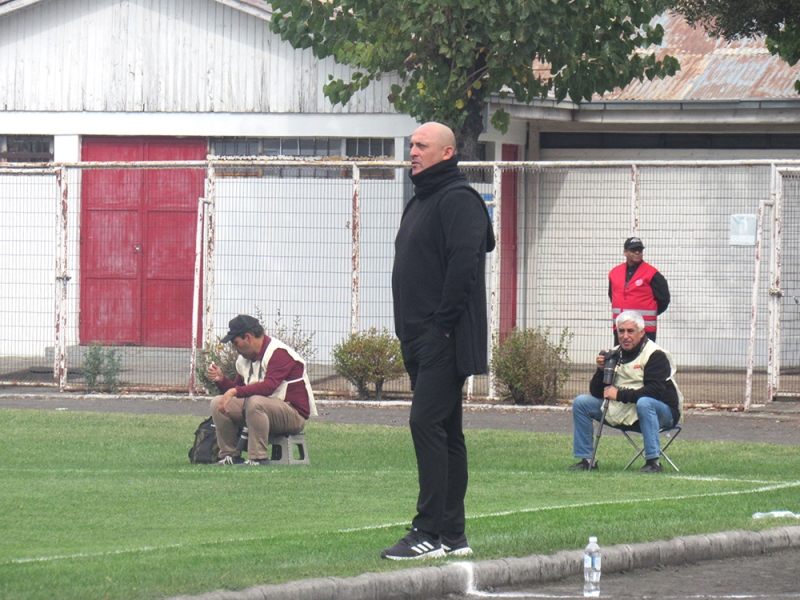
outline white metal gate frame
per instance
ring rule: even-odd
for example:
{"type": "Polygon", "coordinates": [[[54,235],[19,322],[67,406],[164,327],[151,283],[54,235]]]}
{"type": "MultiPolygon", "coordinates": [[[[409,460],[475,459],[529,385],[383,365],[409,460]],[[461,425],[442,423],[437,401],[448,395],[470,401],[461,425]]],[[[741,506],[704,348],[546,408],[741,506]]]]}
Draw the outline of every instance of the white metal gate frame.
{"type": "MultiPolygon", "coordinates": [[[[55,261],[54,278],[55,282],[54,313],[55,332],[53,372],[62,390],[66,383],[67,372],[66,349],[66,336],[67,316],[66,312],[67,290],[67,284],[70,279],[67,268],[67,258],[68,188],[65,165],[19,164],[11,164],[7,166],[1,165],[0,174],[14,176],[45,175],[54,175],[58,191],[58,210],[55,237],[55,261]]],[[[29,382],[15,381],[14,385],[26,386],[35,385],[29,382]]]]}
{"type": "MultiPolygon", "coordinates": [[[[58,163],[46,166],[39,164],[0,164],[0,175],[54,174],[60,195],[56,237],[55,286],[55,308],[54,373],[60,391],[67,389],[66,314],[67,284],[71,279],[67,262],[67,219],[69,203],[67,176],[70,170],[129,168],[163,169],[202,168],[206,170],[205,196],[198,199],[194,278],[193,323],[197,323],[202,310],[202,326],[205,338],[210,340],[214,329],[214,279],[216,166],[315,166],[352,168],[351,332],[359,331],[360,209],[360,168],[369,167],[407,168],[408,162],[386,161],[321,161],[285,158],[222,158],[210,156],[206,161],[174,161],[58,163]],[[204,306],[200,306],[200,298],[205,298],[204,306]]],[[[770,197],[760,201],[758,208],[751,318],[744,409],[749,410],[753,400],[752,386],[755,355],[756,325],[765,215],[769,210],[772,220],[769,265],[769,295],[768,306],[769,350],[766,401],[771,401],[780,393],[780,299],[783,294],[780,288],[782,193],[782,176],[800,174],[800,161],[740,160],[717,161],[516,161],[462,162],[464,168],[492,168],[493,202],[495,235],[499,241],[502,229],[502,177],[504,170],[604,167],[631,168],[631,235],[637,234],[640,196],[639,171],[641,167],[767,166],[771,168],[770,197]]],[[[500,282],[498,277],[501,261],[501,243],[491,257],[491,286],[489,302],[491,343],[499,337],[500,282]]],[[[188,388],[190,395],[195,393],[194,381],[197,363],[197,327],[193,326],[188,388]]],[[[497,394],[494,376],[489,372],[489,398],[495,398],[497,394]]],[[[473,395],[473,382],[471,377],[468,384],[468,397],[473,395]]]]}
{"type": "Polygon", "coordinates": [[[781,300],[784,295],[781,285],[783,203],[783,185],[785,176],[800,176],[800,166],[796,166],[796,160],[789,163],[771,164],[770,198],[760,203],[758,213],[755,271],[751,325],[751,334],[748,355],[747,387],[745,396],[744,409],[748,410],[752,403],[752,382],[756,328],[755,322],[758,310],[758,289],[761,264],[764,222],[766,218],[765,213],[769,211],[771,222],[770,235],[768,307],[768,347],[767,386],[764,400],[768,402],[780,397],[797,397],[798,393],[781,391],[780,381],[781,361],[781,300]]]}

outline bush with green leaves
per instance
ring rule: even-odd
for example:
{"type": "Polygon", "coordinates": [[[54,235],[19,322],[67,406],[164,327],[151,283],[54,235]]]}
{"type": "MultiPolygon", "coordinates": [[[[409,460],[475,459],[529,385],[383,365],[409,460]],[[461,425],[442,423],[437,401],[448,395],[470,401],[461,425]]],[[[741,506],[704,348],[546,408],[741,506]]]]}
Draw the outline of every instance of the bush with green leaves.
{"type": "Polygon", "coordinates": [[[568,366],[570,362],[568,355],[568,348],[573,335],[565,327],[562,331],[557,346],[549,342],[550,328],[535,328],[521,329],[513,328],[502,343],[493,345],[491,367],[496,380],[504,391],[503,398],[512,400],[516,404],[556,404],[559,390],[569,378],[568,366]]]}
{"type": "MultiPolygon", "coordinates": [[[[260,308],[256,306],[253,315],[263,326],[268,336],[279,340],[295,350],[304,360],[308,366],[316,356],[317,350],[312,344],[315,333],[303,333],[299,316],[294,317],[291,329],[284,323],[280,308],[276,312],[277,316],[271,328],[265,325],[264,315],[260,308]]],[[[222,344],[220,336],[216,336],[213,341],[205,343],[198,360],[197,373],[197,378],[209,393],[217,393],[216,383],[209,379],[206,373],[208,365],[213,362],[220,368],[225,376],[232,380],[237,376],[235,365],[238,355],[235,349],[229,344],[222,344]]]]}
{"type": "Polygon", "coordinates": [[[98,342],[92,342],[86,352],[83,362],[83,373],[89,392],[106,391],[114,393],[119,391],[120,385],[119,374],[121,370],[121,361],[116,348],[106,348],[98,342]]]}
{"type": "Polygon", "coordinates": [[[370,385],[374,385],[376,401],[381,399],[384,383],[402,377],[405,372],[399,341],[384,328],[380,331],[373,327],[366,331],[354,333],[333,348],[332,353],[335,371],[356,387],[358,397],[362,399],[371,399],[370,385]]]}

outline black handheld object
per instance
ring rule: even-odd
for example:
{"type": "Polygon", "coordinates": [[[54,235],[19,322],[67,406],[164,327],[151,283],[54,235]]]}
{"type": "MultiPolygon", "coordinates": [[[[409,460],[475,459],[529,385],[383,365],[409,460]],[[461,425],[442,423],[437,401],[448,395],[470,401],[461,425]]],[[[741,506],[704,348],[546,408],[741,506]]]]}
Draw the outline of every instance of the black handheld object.
{"type": "MultiPolygon", "coordinates": [[[[619,364],[620,355],[618,350],[610,350],[608,351],[601,351],[600,355],[604,357],[603,376],[603,384],[612,386],[619,364]]],[[[594,468],[597,450],[602,433],[604,423],[609,404],[609,399],[604,400],[602,414],[595,438],[595,442],[590,461],[590,471],[594,468]]]]}
{"type": "Polygon", "coordinates": [[[249,438],[249,433],[248,428],[249,427],[245,426],[240,430],[237,445],[237,451],[242,452],[247,450],[249,438]]]}
{"type": "Polygon", "coordinates": [[[605,398],[603,405],[603,409],[602,414],[595,438],[595,443],[593,449],[591,458],[589,464],[589,471],[595,468],[596,461],[596,454],[599,444],[600,439],[602,434],[603,427],[608,409],[609,405],[609,400],[605,398]]]}
{"type": "Polygon", "coordinates": [[[618,350],[610,350],[605,352],[601,351],[600,354],[604,357],[603,378],[603,382],[605,385],[609,385],[613,384],[614,379],[619,363],[620,354],[618,350]]]}

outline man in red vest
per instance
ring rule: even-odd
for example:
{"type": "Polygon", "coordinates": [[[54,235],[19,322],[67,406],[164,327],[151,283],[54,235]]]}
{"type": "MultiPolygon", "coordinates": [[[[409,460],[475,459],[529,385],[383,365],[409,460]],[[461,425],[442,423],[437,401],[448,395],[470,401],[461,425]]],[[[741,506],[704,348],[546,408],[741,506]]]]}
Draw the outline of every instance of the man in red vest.
{"type": "MultiPolygon", "coordinates": [[[[645,334],[651,341],[656,341],[657,316],[666,311],[670,302],[670,294],[667,282],[657,269],[643,260],[644,245],[639,237],[630,237],[625,241],[623,253],[627,261],[609,272],[609,296],[612,306],[612,319],[615,320],[620,313],[629,310],[634,310],[643,316],[645,323],[645,334]]],[[[615,346],[619,343],[615,321],[613,328],[615,346]]]]}

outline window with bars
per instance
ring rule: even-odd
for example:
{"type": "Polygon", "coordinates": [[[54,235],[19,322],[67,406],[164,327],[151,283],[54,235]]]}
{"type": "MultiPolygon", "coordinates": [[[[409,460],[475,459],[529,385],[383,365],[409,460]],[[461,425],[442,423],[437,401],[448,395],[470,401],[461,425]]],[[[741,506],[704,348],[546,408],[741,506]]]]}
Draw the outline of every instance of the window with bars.
{"type": "MultiPolygon", "coordinates": [[[[227,137],[211,139],[211,154],[222,157],[311,157],[326,157],[348,159],[380,158],[394,160],[394,138],[317,138],[299,137],[263,138],[227,137]]],[[[339,169],[316,167],[217,167],[217,174],[221,176],[238,177],[270,177],[293,178],[301,177],[322,178],[348,178],[352,176],[352,170],[347,168],[339,169]]],[[[364,175],[369,178],[394,178],[393,169],[369,169],[364,175]]]]}
{"type": "Polygon", "coordinates": [[[46,163],[53,162],[54,157],[53,148],[54,140],[53,136],[13,135],[0,135],[0,162],[29,163],[46,163]]]}

